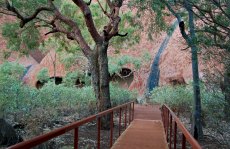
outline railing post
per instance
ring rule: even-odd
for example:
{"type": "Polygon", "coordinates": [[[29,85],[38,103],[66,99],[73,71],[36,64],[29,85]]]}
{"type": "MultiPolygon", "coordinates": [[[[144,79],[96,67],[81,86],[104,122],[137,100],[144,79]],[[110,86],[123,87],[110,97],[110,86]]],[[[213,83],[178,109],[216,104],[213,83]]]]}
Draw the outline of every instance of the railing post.
{"type": "Polygon", "coordinates": [[[131,112],[132,104],[130,102],[129,109],[129,126],[131,122],[131,112]]]}
{"type": "Polygon", "coordinates": [[[183,133],[182,136],[182,149],[185,149],[186,147],[186,139],[183,133]]]}
{"type": "Polygon", "coordinates": [[[163,124],[163,126],[165,126],[164,123],[164,106],[162,106],[161,109],[161,113],[163,124]]]}
{"type": "Polygon", "coordinates": [[[132,120],[134,120],[134,101],[133,103],[133,107],[132,116],[132,120]]]}
{"type": "Polygon", "coordinates": [[[78,149],[78,142],[79,138],[78,137],[78,131],[79,133],[78,129],[79,131],[79,127],[76,127],[74,130],[74,149],[78,149]]]}
{"type": "Polygon", "coordinates": [[[122,108],[120,108],[119,111],[119,137],[121,133],[121,118],[122,108]]]}
{"type": "Polygon", "coordinates": [[[175,120],[174,122],[174,149],[176,149],[177,143],[177,124],[175,120]]]}
{"type": "Polygon", "coordinates": [[[98,117],[97,122],[97,128],[98,126],[97,130],[98,128],[97,141],[97,149],[100,149],[100,137],[101,123],[101,117],[98,117]]]}
{"type": "Polygon", "coordinates": [[[164,123],[165,133],[166,135],[166,108],[164,108],[164,114],[163,112],[164,118],[164,123]]]}
{"type": "Polygon", "coordinates": [[[166,135],[166,109],[167,108],[163,107],[163,121],[165,133],[166,135]]]}
{"type": "Polygon", "coordinates": [[[170,113],[170,130],[169,139],[170,143],[169,144],[169,149],[171,149],[172,139],[172,115],[170,113]]]}
{"type": "Polygon", "coordinates": [[[110,149],[112,147],[113,141],[113,111],[111,112],[110,125],[110,149]]]}
{"type": "Polygon", "coordinates": [[[169,120],[170,122],[169,117],[169,113],[170,113],[168,109],[167,110],[167,122],[166,120],[167,126],[167,142],[169,142],[169,120]]]}
{"type": "Polygon", "coordinates": [[[127,117],[127,104],[125,107],[125,128],[126,130],[127,117]]]}

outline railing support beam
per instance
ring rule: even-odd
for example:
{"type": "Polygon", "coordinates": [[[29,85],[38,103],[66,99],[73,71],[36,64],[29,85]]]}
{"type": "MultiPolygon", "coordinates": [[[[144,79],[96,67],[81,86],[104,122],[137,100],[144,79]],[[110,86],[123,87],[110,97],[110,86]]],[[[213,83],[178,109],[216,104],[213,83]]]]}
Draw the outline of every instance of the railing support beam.
{"type": "Polygon", "coordinates": [[[169,149],[171,149],[172,143],[172,121],[174,121],[174,129],[173,138],[174,146],[173,144],[174,149],[178,148],[177,147],[177,129],[181,131],[182,133],[182,138],[181,142],[182,146],[182,149],[185,149],[186,147],[186,142],[188,142],[190,144],[193,149],[201,149],[201,146],[199,144],[188,131],[179,119],[170,108],[165,105],[164,104],[161,108],[162,112],[162,118],[164,126],[166,137],[166,138],[169,143],[169,149]]]}

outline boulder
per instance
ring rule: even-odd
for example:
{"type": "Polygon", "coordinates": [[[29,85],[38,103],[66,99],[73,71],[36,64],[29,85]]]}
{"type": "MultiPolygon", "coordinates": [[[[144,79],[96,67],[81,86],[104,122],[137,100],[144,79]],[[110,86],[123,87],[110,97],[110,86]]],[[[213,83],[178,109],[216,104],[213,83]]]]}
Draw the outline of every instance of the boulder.
{"type": "Polygon", "coordinates": [[[23,141],[22,137],[17,134],[17,133],[11,125],[4,120],[5,119],[0,118],[0,146],[10,146],[23,141]]]}

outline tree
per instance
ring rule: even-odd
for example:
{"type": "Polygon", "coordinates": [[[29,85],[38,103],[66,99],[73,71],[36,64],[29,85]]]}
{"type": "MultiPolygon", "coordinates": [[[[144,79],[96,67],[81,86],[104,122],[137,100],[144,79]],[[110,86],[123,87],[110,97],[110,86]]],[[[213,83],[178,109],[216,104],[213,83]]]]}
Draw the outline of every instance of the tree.
{"type": "MultiPolygon", "coordinates": [[[[84,55],[88,60],[90,65],[90,69],[92,78],[92,83],[96,97],[98,101],[98,111],[103,111],[111,107],[111,104],[109,90],[109,82],[108,61],[107,52],[110,40],[115,36],[119,36],[123,37],[127,35],[127,33],[123,35],[119,33],[119,24],[121,20],[120,15],[119,17],[120,8],[123,4],[123,0],[106,0],[105,3],[109,10],[104,9],[100,1],[97,0],[97,2],[100,7],[102,11],[103,15],[107,17],[107,24],[103,28],[102,32],[100,34],[96,26],[92,16],[93,15],[90,8],[92,1],[86,2],[82,0],[71,0],[75,7],[72,8],[75,10],[70,13],[81,13],[84,20],[83,26],[86,26],[91,38],[93,39],[94,44],[93,48],[87,41],[86,38],[82,33],[81,26],[80,28],[82,22],[77,22],[78,18],[70,18],[63,13],[59,10],[63,1],[55,0],[42,0],[36,1],[32,0],[26,1],[21,1],[5,0],[4,2],[0,2],[0,12],[4,14],[16,16],[20,21],[20,27],[29,30],[31,25],[39,34],[38,28],[42,27],[51,28],[45,35],[56,33],[61,33],[65,35],[70,40],[76,41],[84,55]],[[79,9],[75,9],[77,5],[79,9]]],[[[17,36],[15,34],[15,38],[11,38],[10,42],[15,42],[12,40],[22,40],[23,38],[28,42],[26,44],[28,48],[32,48],[36,46],[36,42],[32,42],[32,36],[26,36],[28,37],[21,36],[21,39],[16,38],[17,36]]],[[[102,122],[104,128],[108,128],[109,126],[107,122],[110,117],[106,117],[102,122]]],[[[33,31],[31,34],[35,34],[33,31]]]]}
{"type": "Polygon", "coordinates": [[[189,1],[189,0],[176,1],[168,0],[160,0],[148,1],[150,0],[142,1],[136,0],[135,3],[141,5],[142,10],[144,6],[148,8],[152,8],[150,9],[155,12],[156,20],[156,25],[161,25],[165,26],[165,22],[162,22],[163,18],[163,17],[166,13],[165,10],[166,6],[173,16],[174,15],[179,23],[180,30],[181,34],[186,41],[186,42],[191,49],[192,53],[192,65],[193,79],[194,101],[193,119],[192,126],[192,132],[195,138],[200,140],[203,136],[203,134],[201,122],[201,100],[200,93],[199,78],[198,63],[197,50],[198,52],[197,41],[197,37],[195,31],[193,8],[189,1]],[[182,16],[186,10],[187,13],[184,18],[188,18],[189,32],[190,33],[186,33],[186,28],[185,23],[182,19],[182,16]],[[142,4],[145,3],[146,5],[142,4]]]}
{"type": "Polygon", "coordinates": [[[187,34],[185,30],[185,25],[184,21],[182,21],[180,14],[176,12],[170,4],[169,2],[165,1],[164,1],[166,5],[169,10],[177,19],[179,23],[180,31],[183,37],[186,41],[186,42],[191,49],[192,53],[192,66],[193,80],[194,100],[193,120],[192,125],[192,131],[194,138],[195,138],[199,140],[203,138],[202,124],[201,121],[201,101],[200,92],[199,77],[198,60],[197,51],[198,53],[198,48],[196,44],[197,38],[195,33],[195,29],[193,9],[191,4],[186,0],[182,1],[182,5],[188,13],[188,19],[189,17],[188,25],[189,23],[190,34],[187,34]]]}
{"type": "Polygon", "coordinates": [[[207,49],[210,47],[215,47],[219,48],[214,52],[219,54],[217,55],[212,54],[212,51],[208,50],[208,54],[213,56],[216,60],[218,56],[222,58],[220,58],[219,63],[225,64],[224,65],[224,73],[222,73],[224,79],[222,84],[221,87],[225,95],[226,105],[225,110],[225,114],[227,119],[230,120],[229,113],[230,115],[229,105],[230,107],[230,60],[229,62],[230,54],[230,40],[229,36],[230,28],[230,1],[226,0],[205,0],[198,3],[195,1],[189,0],[191,1],[189,1],[193,8],[193,12],[197,19],[198,20],[199,20],[203,23],[201,26],[197,26],[196,29],[197,35],[198,33],[198,38],[197,42],[203,47],[207,49]]]}

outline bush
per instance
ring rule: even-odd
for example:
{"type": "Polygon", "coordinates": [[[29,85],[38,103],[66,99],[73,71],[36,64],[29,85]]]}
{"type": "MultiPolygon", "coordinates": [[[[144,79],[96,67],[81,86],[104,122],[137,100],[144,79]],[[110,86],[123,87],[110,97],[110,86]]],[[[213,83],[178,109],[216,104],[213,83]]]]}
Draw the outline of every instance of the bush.
{"type": "MultiPolygon", "coordinates": [[[[26,125],[26,130],[27,136],[32,136],[41,134],[46,126],[52,127],[54,121],[60,121],[64,123],[64,124],[95,113],[97,108],[96,107],[96,102],[97,104],[92,86],[87,86],[80,88],[73,87],[68,87],[64,84],[55,85],[54,81],[49,81],[39,90],[35,88],[28,86],[22,83],[21,77],[23,73],[23,67],[19,66],[19,65],[7,63],[8,64],[0,65],[0,118],[4,118],[12,123],[16,122],[21,124],[26,125]]],[[[112,107],[129,101],[134,98],[135,94],[123,88],[121,88],[117,85],[111,84],[110,87],[112,107]]]]}
{"type": "Polygon", "coordinates": [[[110,86],[110,94],[112,106],[114,106],[128,102],[132,100],[134,100],[137,95],[137,93],[133,91],[130,91],[127,89],[119,87],[119,85],[115,83],[111,83],[110,86]]]}
{"type": "MultiPolygon", "coordinates": [[[[176,114],[184,114],[188,113],[190,115],[190,119],[192,117],[193,101],[193,91],[192,84],[188,84],[190,85],[184,86],[185,85],[157,87],[152,93],[150,101],[154,103],[162,104],[166,104],[174,111],[178,113],[176,114]]],[[[208,127],[217,128],[220,120],[224,120],[224,107],[226,103],[224,99],[224,95],[221,91],[217,90],[214,92],[208,91],[205,86],[202,84],[200,85],[201,89],[201,98],[202,114],[202,118],[205,125],[208,125],[208,127]]]]}
{"type": "Polygon", "coordinates": [[[190,86],[179,85],[177,86],[166,86],[155,88],[152,92],[152,94],[150,98],[150,102],[156,103],[159,104],[166,104],[170,107],[175,111],[179,113],[181,113],[187,111],[191,111],[192,107],[192,103],[193,99],[192,91],[190,86]]]}
{"type": "MultiPolygon", "coordinates": [[[[71,109],[74,109],[75,112],[80,113],[84,116],[91,114],[96,112],[96,101],[92,86],[86,86],[82,88],[70,87],[65,86],[66,84],[55,85],[55,83],[51,81],[47,82],[42,88],[38,90],[38,89],[24,85],[20,79],[23,73],[23,67],[17,64],[13,63],[7,63],[0,66],[0,110],[1,108],[0,115],[1,117],[10,113],[16,113],[20,111],[24,116],[28,116],[33,117],[34,110],[42,109],[46,111],[50,111],[50,117],[54,118],[58,115],[57,111],[59,111],[63,107],[71,109]]],[[[134,98],[134,94],[126,89],[121,88],[117,85],[111,84],[110,86],[112,106],[115,106],[129,101],[129,100],[134,98]]]]}

